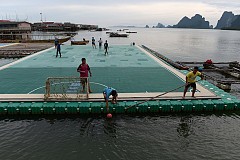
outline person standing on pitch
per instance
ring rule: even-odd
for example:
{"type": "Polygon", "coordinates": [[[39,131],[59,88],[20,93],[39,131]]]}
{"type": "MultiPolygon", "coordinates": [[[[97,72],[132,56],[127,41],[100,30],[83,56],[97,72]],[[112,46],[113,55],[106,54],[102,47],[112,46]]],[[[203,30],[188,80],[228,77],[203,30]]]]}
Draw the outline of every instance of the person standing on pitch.
{"type": "Polygon", "coordinates": [[[104,44],[105,55],[109,54],[108,53],[108,48],[109,50],[107,39],[104,44]]]}
{"type": "Polygon", "coordinates": [[[77,69],[77,72],[80,72],[80,81],[82,85],[82,92],[83,92],[85,91],[85,87],[88,83],[88,89],[89,93],[92,93],[92,91],[91,91],[88,79],[88,71],[90,74],[90,78],[92,75],[92,73],[91,73],[89,65],[86,63],[86,59],[84,58],[82,58],[82,62],[77,69]]]}
{"type": "Polygon", "coordinates": [[[186,76],[186,82],[184,91],[183,96],[184,99],[186,94],[186,93],[189,87],[191,86],[193,88],[192,92],[192,96],[193,98],[196,91],[196,77],[199,76],[200,76],[203,81],[203,75],[202,73],[198,71],[198,67],[194,67],[194,70],[189,72],[186,76]]]}
{"type": "Polygon", "coordinates": [[[61,59],[61,45],[62,44],[58,43],[56,49],[57,47],[56,57],[58,57],[58,52],[59,54],[61,59]]]}
{"type": "Polygon", "coordinates": [[[99,49],[101,49],[103,41],[102,42],[101,37],[99,41],[98,40],[99,44],[99,49]]]}
{"type": "Polygon", "coordinates": [[[96,38],[92,37],[92,47],[96,49],[95,39],[96,38]]]}
{"type": "Polygon", "coordinates": [[[110,87],[106,87],[103,91],[104,101],[105,99],[107,112],[109,112],[109,106],[108,101],[111,94],[112,96],[111,104],[112,102],[112,104],[116,104],[117,102],[117,97],[118,95],[116,90],[110,87]]]}

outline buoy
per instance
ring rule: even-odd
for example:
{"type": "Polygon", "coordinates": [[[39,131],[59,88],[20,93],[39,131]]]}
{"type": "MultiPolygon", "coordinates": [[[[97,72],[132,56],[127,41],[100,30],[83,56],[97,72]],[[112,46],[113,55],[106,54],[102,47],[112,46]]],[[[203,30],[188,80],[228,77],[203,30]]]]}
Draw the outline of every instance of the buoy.
{"type": "Polygon", "coordinates": [[[112,118],[112,114],[110,113],[108,113],[107,116],[107,118],[110,118],[108,119],[112,118]]]}

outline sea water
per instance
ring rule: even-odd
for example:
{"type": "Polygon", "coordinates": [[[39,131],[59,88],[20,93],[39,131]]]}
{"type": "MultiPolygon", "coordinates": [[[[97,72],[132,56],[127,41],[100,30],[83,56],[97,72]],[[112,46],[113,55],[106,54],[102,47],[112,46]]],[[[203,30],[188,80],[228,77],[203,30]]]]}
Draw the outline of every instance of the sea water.
{"type": "MultiPolygon", "coordinates": [[[[38,160],[43,159],[70,160],[89,159],[112,159],[116,160],[125,159],[133,160],[152,159],[186,160],[199,159],[207,159],[211,160],[216,159],[240,159],[240,155],[239,151],[240,147],[240,124],[240,112],[225,112],[223,113],[210,113],[166,115],[113,115],[113,119],[107,120],[104,115],[96,117],[92,116],[83,117],[77,116],[59,116],[23,117],[19,118],[15,117],[2,117],[0,121],[0,151],[1,159],[15,159],[22,160],[31,159],[38,160]]],[[[90,39],[94,36],[97,42],[101,38],[109,42],[110,50],[112,44],[130,44],[134,42],[138,45],[145,45],[176,61],[204,61],[211,58],[214,62],[223,61],[240,61],[239,51],[240,37],[240,32],[234,31],[208,30],[174,29],[143,29],[131,28],[130,31],[137,31],[137,34],[130,34],[128,38],[109,38],[105,32],[96,32],[80,31],[75,40],[90,39]]]]}
{"type": "Polygon", "coordinates": [[[4,46],[8,44],[2,43],[0,43],[0,46],[4,46]]]}

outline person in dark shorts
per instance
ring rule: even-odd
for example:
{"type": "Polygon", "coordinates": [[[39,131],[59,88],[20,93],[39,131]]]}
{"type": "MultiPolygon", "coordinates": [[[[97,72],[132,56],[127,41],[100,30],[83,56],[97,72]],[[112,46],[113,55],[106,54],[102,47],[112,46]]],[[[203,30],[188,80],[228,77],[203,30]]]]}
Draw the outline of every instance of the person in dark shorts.
{"type": "Polygon", "coordinates": [[[108,53],[108,50],[109,48],[107,40],[106,40],[104,44],[105,55],[109,54],[108,53]]]}
{"type": "Polygon", "coordinates": [[[61,59],[61,44],[59,43],[58,42],[57,47],[56,57],[58,57],[58,52],[59,54],[61,59]]]}
{"type": "Polygon", "coordinates": [[[98,42],[99,42],[99,49],[101,49],[102,45],[103,42],[101,38],[100,39],[98,42]]]}
{"type": "Polygon", "coordinates": [[[92,37],[92,47],[96,49],[95,39],[96,38],[92,37]]]}
{"type": "Polygon", "coordinates": [[[90,86],[88,80],[88,71],[90,74],[90,78],[92,75],[92,73],[91,73],[89,65],[86,63],[86,59],[84,58],[82,58],[82,62],[77,69],[77,72],[80,72],[80,81],[82,85],[82,92],[86,91],[85,90],[85,87],[88,82],[88,89],[89,93],[93,93],[92,92],[90,88],[90,86]]]}
{"type": "Polygon", "coordinates": [[[109,108],[108,101],[110,96],[112,95],[112,99],[111,102],[112,104],[116,104],[117,102],[117,97],[118,95],[116,90],[110,87],[106,87],[103,91],[104,101],[105,99],[107,112],[109,112],[109,108]]]}
{"type": "Polygon", "coordinates": [[[186,75],[186,82],[184,91],[183,96],[184,99],[186,94],[186,93],[189,87],[191,86],[193,88],[192,92],[192,96],[193,98],[196,91],[196,77],[198,76],[202,77],[200,78],[203,79],[203,75],[202,73],[198,71],[198,67],[194,67],[194,70],[190,72],[186,75]]]}

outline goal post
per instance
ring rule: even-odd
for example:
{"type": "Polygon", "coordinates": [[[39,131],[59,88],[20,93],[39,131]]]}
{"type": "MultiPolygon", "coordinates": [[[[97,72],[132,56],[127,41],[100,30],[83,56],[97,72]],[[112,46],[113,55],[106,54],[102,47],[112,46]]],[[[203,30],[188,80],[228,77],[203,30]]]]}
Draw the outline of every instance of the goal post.
{"type": "Polygon", "coordinates": [[[87,77],[82,78],[78,77],[50,77],[46,79],[44,99],[48,101],[55,100],[87,100],[89,97],[89,78],[87,77]]]}

